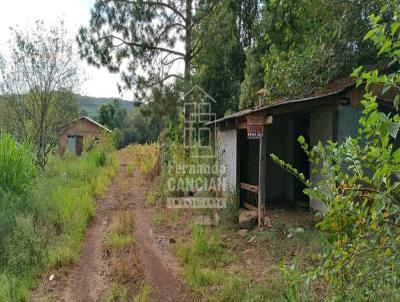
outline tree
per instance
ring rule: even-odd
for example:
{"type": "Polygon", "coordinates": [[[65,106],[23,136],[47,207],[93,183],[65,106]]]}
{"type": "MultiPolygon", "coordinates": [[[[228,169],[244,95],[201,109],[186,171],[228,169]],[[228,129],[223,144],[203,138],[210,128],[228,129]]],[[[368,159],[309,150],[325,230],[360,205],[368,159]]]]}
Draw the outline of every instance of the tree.
{"type": "Polygon", "coordinates": [[[71,119],[78,115],[78,106],[72,91],[79,83],[78,63],[74,60],[73,43],[67,39],[67,34],[63,22],[50,28],[46,28],[43,22],[37,20],[35,30],[24,32],[18,29],[12,29],[13,39],[9,45],[10,52],[9,56],[0,56],[0,93],[3,97],[3,101],[8,113],[5,125],[6,129],[14,134],[16,138],[20,140],[27,139],[33,142],[36,152],[38,163],[43,166],[45,164],[48,153],[57,145],[59,133],[71,119]]]}
{"type": "Polygon", "coordinates": [[[115,122],[115,117],[118,116],[125,115],[126,117],[126,109],[122,108],[121,109],[119,103],[117,100],[113,100],[113,102],[102,104],[98,110],[98,122],[103,125],[107,126],[108,128],[113,129],[117,127],[116,123],[115,122]],[[119,111],[124,111],[124,114],[123,112],[119,111]]]}
{"type": "Polygon", "coordinates": [[[238,24],[242,15],[241,6],[230,0],[224,0],[215,10],[214,14],[208,18],[207,22],[203,22],[196,32],[202,41],[203,49],[194,60],[194,65],[196,73],[194,76],[195,81],[216,100],[216,104],[213,104],[213,111],[219,116],[223,116],[228,112],[232,112],[237,111],[240,88],[240,85],[243,79],[243,74],[245,57],[243,47],[240,41],[249,39],[248,34],[244,35],[242,40],[240,30],[238,24]]]}
{"type": "Polygon", "coordinates": [[[316,90],[340,78],[348,76],[354,68],[362,64],[374,64],[378,61],[374,54],[374,49],[370,43],[363,43],[363,36],[369,31],[371,24],[368,17],[371,13],[378,11],[387,0],[359,1],[361,0],[339,1],[309,0],[305,6],[302,1],[289,0],[285,1],[264,1],[259,22],[254,25],[254,42],[247,54],[245,80],[242,85],[241,96],[241,109],[254,106],[256,102],[256,91],[263,87],[269,90],[272,98],[287,97],[292,97],[300,95],[309,95],[316,90]],[[263,78],[260,83],[260,67],[262,71],[263,78]]]}
{"type": "Polygon", "coordinates": [[[77,38],[80,49],[80,55],[87,60],[89,64],[108,67],[110,72],[120,72],[123,84],[120,88],[129,89],[136,88],[136,93],[140,93],[142,97],[147,97],[150,91],[149,87],[162,83],[171,78],[179,78],[189,82],[191,78],[192,61],[201,49],[202,45],[194,34],[195,29],[212,11],[218,1],[184,0],[175,1],[165,0],[148,1],[144,0],[97,0],[92,11],[90,25],[86,28],[82,27],[77,38]],[[177,61],[184,61],[184,75],[174,71],[177,61]],[[126,65],[126,70],[122,67],[126,65]]]}

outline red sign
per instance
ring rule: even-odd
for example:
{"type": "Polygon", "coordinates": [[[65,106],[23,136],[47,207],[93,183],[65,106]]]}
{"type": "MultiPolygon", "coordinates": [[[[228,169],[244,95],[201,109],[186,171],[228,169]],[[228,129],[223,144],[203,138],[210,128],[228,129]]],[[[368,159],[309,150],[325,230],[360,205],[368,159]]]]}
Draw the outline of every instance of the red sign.
{"type": "Polygon", "coordinates": [[[264,133],[265,117],[264,115],[254,115],[252,116],[247,116],[247,138],[250,139],[259,139],[263,138],[264,133]]]}

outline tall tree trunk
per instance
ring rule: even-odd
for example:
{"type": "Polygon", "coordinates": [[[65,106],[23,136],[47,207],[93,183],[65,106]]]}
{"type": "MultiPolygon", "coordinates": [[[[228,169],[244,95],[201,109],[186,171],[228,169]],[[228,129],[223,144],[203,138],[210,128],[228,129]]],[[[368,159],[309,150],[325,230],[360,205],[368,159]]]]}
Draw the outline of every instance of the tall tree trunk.
{"type": "MultiPolygon", "coordinates": [[[[190,75],[192,55],[192,0],[186,0],[186,19],[185,30],[186,34],[185,45],[185,55],[184,60],[185,64],[184,75],[185,85],[188,89],[190,86],[191,75],[190,75]]],[[[185,130],[184,137],[184,145],[188,147],[190,142],[189,138],[190,132],[189,134],[188,130],[190,126],[189,121],[189,113],[184,110],[184,132],[185,130]]],[[[188,97],[190,96],[186,95],[184,101],[186,103],[190,101],[188,97]]]]}
{"type": "Polygon", "coordinates": [[[185,45],[185,57],[184,59],[185,63],[184,78],[186,83],[189,83],[191,79],[190,71],[191,67],[192,53],[192,1],[194,0],[186,0],[186,19],[185,30],[186,34],[185,45]]]}

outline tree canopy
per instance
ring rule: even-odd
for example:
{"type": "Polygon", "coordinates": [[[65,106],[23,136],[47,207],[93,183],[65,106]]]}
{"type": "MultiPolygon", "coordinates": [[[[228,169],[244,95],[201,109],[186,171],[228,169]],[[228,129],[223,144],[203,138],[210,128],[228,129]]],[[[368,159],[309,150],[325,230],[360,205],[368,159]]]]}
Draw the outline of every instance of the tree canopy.
{"type": "Polygon", "coordinates": [[[58,135],[69,121],[77,116],[79,109],[75,98],[72,92],[79,84],[79,70],[74,55],[72,41],[66,38],[67,34],[63,22],[56,26],[48,28],[39,20],[32,31],[24,31],[17,29],[12,29],[13,38],[9,43],[10,55],[0,55],[0,91],[3,101],[4,118],[3,127],[20,140],[29,140],[33,142],[39,164],[44,165],[47,155],[58,144],[58,135]]]}
{"type": "Polygon", "coordinates": [[[201,42],[194,33],[197,26],[213,9],[215,5],[214,1],[182,0],[175,1],[165,0],[150,1],[134,0],[97,0],[93,7],[89,26],[81,28],[77,39],[79,44],[81,57],[86,59],[88,63],[97,66],[105,66],[112,72],[121,72],[122,88],[129,89],[135,88],[136,94],[143,98],[151,91],[152,86],[163,83],[167,80],[173,78],[184,79],[188,82],[191,77],[192,61],[202,47],[201,42]],[[177,68],[178,62],[183,62],[184,66],[183,75],[177,68]]]}

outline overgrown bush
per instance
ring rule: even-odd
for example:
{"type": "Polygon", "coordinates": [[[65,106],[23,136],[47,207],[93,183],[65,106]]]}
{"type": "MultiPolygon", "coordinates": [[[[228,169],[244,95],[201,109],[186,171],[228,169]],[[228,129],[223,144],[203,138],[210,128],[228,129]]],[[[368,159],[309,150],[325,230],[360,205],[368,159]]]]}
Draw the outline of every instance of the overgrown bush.
{"type": "MultiPolygon", "coordinates": [[[[330,245],[320,257],[320,265],[312,270],[309,276],[313,279],[323,277],[329,285],[330,299],[334,301],[396,301],[400,299],[400,263],[399,259],[400,253],[400,148],[396,148],[394,143],[397,139],[400,126],[400,114],[387,114],[379,111],[377,98],[370,90],[372,84],[379,84],[384,92],[393,89],[398,93],[400,78],[399,72],[388,75],[379,75],[378,71],[364,72],[359,68],[352,74],[358,78],[357,85],[366,84],[366,92],[362,103],[364,108],[360,120],[360,127],[357,137],[349,138],[342,144],[330,141],[323,146],[322,142],[310,149],[301,136],[299,141],[313,164],[321,167],[319,171],[322,181],[313,185],[292,167],[273,156],[274,160],[302,180],[307,187],[304,191],[310,198],[324,202],[327,210],[318,226],[327,234],[330,245]]],[[[382,24],[379,17],[371,16],[374,28],[366,35],[366,39],[372,39],[381,53],[387,52],[394,62],[398,62],[400,58],[400,51],[399,35],[400,23],[397,16],[388,27],[382,24]]],[[[394,100],[397,108],[399,98],[399,94],[394,100]]]]}
{"type": "Polygon", "coordinates": [[[30,289],[35,283],[38,276],[44,268],[59,267],[70,265],[77,257],[81,240],[87,225],[95,210],[94,198],[102,194],[110,182],[118,166],[115,157],[98,146],[78,157],[73,157],[63,160],[57,157],[48,157],[48,163],[42,171],[38,170],[35,165],[35,160],[26,145],[19,145],[9,135],[2,135],[0,139],[0,246],[0,301],[21,301],[26,300],[30,289]],[[98,152],[105,152],[105,159],[99,165],[98,152]]]}
{"type": "Polygon", "coordinates": [[[17,193],[23,192],[30,184],[36,175],[38,170],[34,160],[34,156],[29,145],[30,144],[18,144],[10,134],[0,134],[0,189],[17,193]]]}

